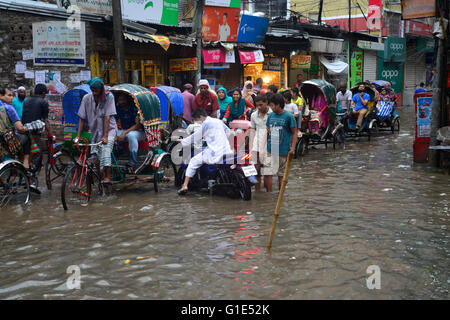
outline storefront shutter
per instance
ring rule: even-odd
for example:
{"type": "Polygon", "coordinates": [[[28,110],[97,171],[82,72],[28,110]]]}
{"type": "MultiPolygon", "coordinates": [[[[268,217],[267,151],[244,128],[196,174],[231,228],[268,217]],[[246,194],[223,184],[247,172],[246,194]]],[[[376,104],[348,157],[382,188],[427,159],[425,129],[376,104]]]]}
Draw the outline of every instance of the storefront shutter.
{"type": "Polygon", "coordinates": [[[368,80],[370,81],[377,80],[377,52],[375,51],[365,50],[364,52],[363,73],[363,79],[364,81],[368,80]]]}

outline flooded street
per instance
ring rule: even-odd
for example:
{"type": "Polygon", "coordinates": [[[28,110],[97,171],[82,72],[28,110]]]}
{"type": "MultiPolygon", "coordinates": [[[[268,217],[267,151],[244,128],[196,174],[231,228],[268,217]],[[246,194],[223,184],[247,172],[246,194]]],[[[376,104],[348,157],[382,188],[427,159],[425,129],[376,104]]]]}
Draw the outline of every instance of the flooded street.
{"type": "Polygon", "coordinates": [[[30,206],[2,209],[0,224],[0,299],[449,299],[450,271],[450,177],[424,164],[413,164],[412,145],[414,137],[413,114],[411,108],[401,111],[401,134],[383,134],[369,142],[364,138],[346,143],[346,147],[335,151],[319,146],[301,159],[294,160],[270,255],[265,252],[278,194],[255,193],[251,202],[191,193],[185,197],[179,197],[174,189],[155,194],[151,186],[135,186],[117,191],[108,200],[65,212],[61,206],[59,186],[50,192],[45,189],[45,182],[41,178],[41,198],[34,196],[30,206]],[[381,273],[381,290],[368,290],[366,269],[372,265],[379,266],[381,273]],[[79,266],[81,275],[81,289],[67,289],[66,281],[70,275],[66,271],[70,265],[79,266]]]}

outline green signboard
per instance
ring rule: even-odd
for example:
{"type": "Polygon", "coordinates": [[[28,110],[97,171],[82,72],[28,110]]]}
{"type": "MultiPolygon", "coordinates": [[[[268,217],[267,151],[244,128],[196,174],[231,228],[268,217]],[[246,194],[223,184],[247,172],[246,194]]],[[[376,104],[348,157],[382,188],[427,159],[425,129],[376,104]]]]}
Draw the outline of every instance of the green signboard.
{"type": "Polygon", "coordinates": [[[383,56],[379,57],[378,56],[377,76],[377,80],[384,80],[390,82],[395,93],[401,93],[403,86],[403,64],[396,62],[385,62],[383,56]]]}
{"type": "Polygon", "coordinates": [[[404,38],[392,37],[388,37],[384,42],[385,46],[384,47],[384,59],[385,61],[396,62],[404,62],[406,58],[406,39],[404,38]]]}
{"type": "Polygon", "coordinates": [[[362,82],[363,78],[363,52],[361,51],[354,51],[356,52],[352,52],[351,61],[351,87],[353,87],[359,83],[362,82]]]}
{"type": "Polygon", "coordinates": [[[416,50],[419,52],[434,52],[434,49],[435,43],[434,39],[426,38],[419,38],[417,41],[417,45],[416,50]]]}

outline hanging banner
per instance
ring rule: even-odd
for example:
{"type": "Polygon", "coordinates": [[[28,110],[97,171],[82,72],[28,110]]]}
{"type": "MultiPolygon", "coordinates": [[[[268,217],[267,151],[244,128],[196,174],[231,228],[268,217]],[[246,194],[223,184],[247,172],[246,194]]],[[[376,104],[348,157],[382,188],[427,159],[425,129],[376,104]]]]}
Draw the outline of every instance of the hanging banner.
{"type": "Polygon", "coordinates": [[[311,66],[311,56],[307,55],[293,55],[291,58],[291,69],[309,69],[311,66]]]}
{"type": "Polygon", "coordinates": [[[240,8],[241,6],[241,0],[205,0],[205,5],[210,6],[231,7],[234,8],[240,8]]]}
{"type": "Polygon", "coordinates": [[[435,1],[425,0],[402,0],[402,19],[406,20],[407,19],[423,18],[430,17],[435,17],[436,14],[435,1]]]}
{"type": "Polygon", "coordinates": [[[264,62],[264,56],[262,52],[262,50],[250,51],[240,51],[239,49],[239,53],[241,64],[258,63],[264,62]]]}
{"type": "Polygon", "coordinates": [[[204,63],[225,63],[226,61],[226,55],[225,50],[221,49],[203,49],[203,55],[204,63]]]}
{"type": "Polygon", "coordinates": [[[112,0],[57,0],[57,6],[67,10],[71,6],[75,6],[83,13],[93,14],[98,15],[112,15],[112,0]]]}
{"type": "Polygon", "coordinates": [[[67,26],[66,21],[47,21],[43,22],[36,22],[32,24],[33,42],[33,49],[34,65],[49,65],[72,66],[85,66],[86,60],[85,22],[80,21],[80,29],[72,29],[67,26]]]}
{"type": "Polygon", "coordinates": [[[359,51],[356,51],[352,53],[351,62],[351,87],[353,87],[359,83],[362,82],[363,78],[363,52],[359,51]]]}
{"type": "Polygon", "coordinates": [[[165,25],[178,26],[178,20],[179,0],[154,0],[150,1],[138,0],[121,0],[122,14],[122,18],[141,22],[161,24],[165,25]]]}
{"type": "Polygon", "coordinates": [[[242,15],[238,33],[237,42],[255,43],[259,43],[263,42],[268,29],[269,19],[264,17],[260,17],[247,15],[242,15]]]}
{"type": "Polygon", "coordinates": [[[202,30],[203,40],[207,41],[236,42],[237,38],[239,24],[240,18],[240,8],[209,7],[205,6],[202,20],[203,22],[202,30]]]}
{"type": "Polygon", "coordinates": [[[169,72],[188,71],[192,71],[197,70],[197,58],[195,57],[196,58],[191,58],[171,59],[169,61],[169,72]]]}
{"type": "Polygon", "coordinates": [[[381,0],[369,0],[368,5],[368,14],[367,25],[369,30],[380,30],[381,28],[381,0]]]}

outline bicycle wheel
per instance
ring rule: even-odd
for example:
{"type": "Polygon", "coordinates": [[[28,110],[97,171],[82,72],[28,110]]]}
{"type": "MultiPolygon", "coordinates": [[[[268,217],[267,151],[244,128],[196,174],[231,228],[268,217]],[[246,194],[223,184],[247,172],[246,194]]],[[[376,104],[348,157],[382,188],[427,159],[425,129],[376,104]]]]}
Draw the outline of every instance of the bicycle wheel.
{"type": "Polygon", "coordinates": [[[0,207],[4,207],[9,204],[27,204],[30,199],[30,188],[29,183],[25,169],[12,164],[9,164],[0,171],[0,207]]]}
{"type": "Polygon", "coordinates": [[[92,183],[88,182],[88,173],[89,169],[86,167],[84,167],[84,171],[82,166],[75,164],[68,169],[64,177],[63,184],[61,190],[61,199],[64,210],[68,210],[69,207],[86,206],[90,200],[92,183]]]}
{"type": "Polygon", "coordinates": [[[70,152],[64,149],[63,149],[54,154],[53,159],[53,164],[50,164],[48,160],[47,160],[45,168],[46,182],[48,190],[51,190],[54,182],[60,178],[65,176],[66,171],[73,162],[72,156],[70,152]]]}
{"type": "Polygon", "coordinates": [[[156,169],[154,176],[155,181],[155,192],[159,192],[161,190],[168,189],[168,188],[176,186],[177,182],[177,171],[171,159],[170,155],[164,156],[159,165],[156,169]]]}

